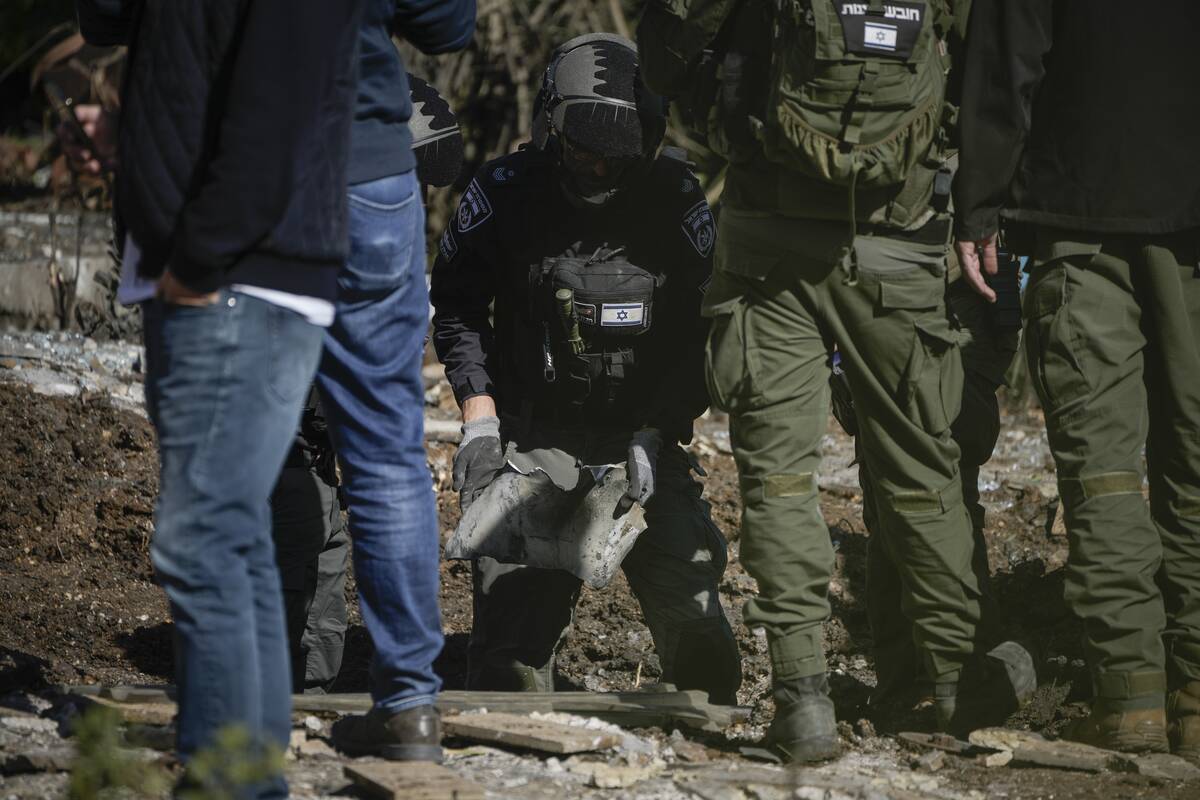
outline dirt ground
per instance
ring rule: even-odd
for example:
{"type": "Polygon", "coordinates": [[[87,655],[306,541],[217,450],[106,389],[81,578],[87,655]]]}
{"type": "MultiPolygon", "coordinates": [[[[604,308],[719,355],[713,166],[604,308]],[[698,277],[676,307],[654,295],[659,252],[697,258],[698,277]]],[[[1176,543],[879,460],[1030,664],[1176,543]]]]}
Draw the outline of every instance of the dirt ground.
{"type": "MultiPolygon", "coordinates": [[[[0,693],[41,691],[56,683],[163,683],[172,679],[169,611],[147,560],[157,469],[153,432],[145,418],[96,395],[45,397],[15,383],[0,382],[0,620],[0,693]]],[[[1052,472],[1037,411],[1006,412],[1005,434],[982,480],[989,512],[988,545],[996,595],[1004,613],[1027,632],[1039,648],[1043,687],[1034,702],[1009,724],[1054,736],[1067,718],[1080,714],[1087,686],[1076,622],[1062,601],[1062,569],[1067,545],[1061,522],[1056,519],[1052,472]]],[[[858,752],[897,748],[892,740],[875,736],[865,705],[874,682],[870,634],[862,602],[867,536],[862,523],[850,441],[831,420],[821,501],[838,557],[831,593],[835,613],[825,628],[834,697],[846,742],[858,752]]],[[[656,681],[660,669],[625,579],[619,577],[606,591],[584,590],[574,630],[559,659],[565,689],[625,690],[656,681]]],[[[739,610],[756,586],[738,561],[739,502],[735,469],[720,419],[706,420],[695,448],[709,474],[705,489],[717,523],[730,540],[730,563],[720,589],[741,646],[745,679],[738,700],[754,709],[750,723],[704,743],[726,753],[760,734],[771,710],[766,639],[743,626],[739,610]]],[[[1075,798],[1196,797],[1195,786],[1124,774],[1088,775],[1061,771],[1025,769],[987,770],[963,759],[952,759],[951,784],[991,796],[1075,798]]],[[[471,611],[469,567],[460,562],[444,562],[441,600],[447,641],[437,667],[448,688],[462,688],[471,611]]],[[[355,605],[345,661],[335,690],[364,691],[370,646],[355,605]]],[[[457,500],[448,490],[453,444],[429,443],[429,458],[438,492],[443,542],[458,519],[457,500]]],[[[430,413],[447,414],[447,399],[435,386],[430,413]]]]}

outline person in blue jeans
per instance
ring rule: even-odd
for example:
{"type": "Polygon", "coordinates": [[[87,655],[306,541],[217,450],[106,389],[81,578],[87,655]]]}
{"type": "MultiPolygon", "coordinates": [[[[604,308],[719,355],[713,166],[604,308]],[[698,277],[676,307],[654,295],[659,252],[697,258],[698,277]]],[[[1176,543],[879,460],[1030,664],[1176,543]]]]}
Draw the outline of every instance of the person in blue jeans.
{"type": "Polygon", "coordinates": [[[332,437],[343,471],[361,612],[375,648],[370,674],[373,707],[369,714],[341,719],[332,732],[335,745],[350,755],[375,754],[398,760],[441,760],[440,722],[433,705],[441,683],[432,666],[443,645],[438,596],[438,532],[435,502],[424,449],[422,364],[428,319],[428,296],[425,275],[425,218],[408,123],[413,112],[405,70],[390,36],[395,33],[430,55],[464,48],[474,32],[475,0],[368,0],[360,40],[360,71],[349,168],[349,258],[339,277],[335,320],[327,334],[318,379],[332,437]]]}
{"type": "MultiPolygon", "coordinates": [[[[284,751],[290,735],[290,677],[279,576],[274,557],[268,501],[300,417],[301,406],[320,357],[324,326],[332,322],[339,270],[347,255],[346,183],[354,102],[356,38],[361,30],[364,0],[209,0],[201,4],[157,0],[77,0],[81,32],[94,45],[129,45],[130,57],[122,92],[114,210],[123,257],[120,300],[143,305],[147,356],[146,403],[159,440],[160,485],[151,558],[174,618],[178,752],[185,766],[230,728],[250,736],[249,756],[284,751]]],[[[182,784],[206,794],[263,800],[288,797],[287,784],[279,768],[260,781],[239,785],[186,769],[182,784]]]]}

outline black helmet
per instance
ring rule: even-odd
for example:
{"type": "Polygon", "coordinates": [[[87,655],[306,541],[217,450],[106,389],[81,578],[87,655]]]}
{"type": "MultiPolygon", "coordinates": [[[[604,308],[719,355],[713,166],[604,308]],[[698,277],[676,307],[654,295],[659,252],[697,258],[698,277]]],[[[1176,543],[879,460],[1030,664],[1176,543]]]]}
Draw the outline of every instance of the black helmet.
{"type": "Polygon", "coordinates": [[[613,34],[598,33],[579,36],[558,47],[553,53],[535,103],[532,130],[533,146],[557,154],[563,174],[563,185],[569,197],[590,205],[603,205],[615,194],[629,175],[655,155],[666,129],[666,103],[647,89],[641,77],[636,47],[629,39],[613,34]]]}
{"type": "Polygon", "coordinates": [[[462,169],[464,152],[463,138],[455,115],[446,100],[431,85],[409,72],[408,79],[410,87],[413,110],[409,125],[413,141],[412,148],[417,161],[417,176],[421,184],[436,187],[448,186],[457,179],[462,169]]]}

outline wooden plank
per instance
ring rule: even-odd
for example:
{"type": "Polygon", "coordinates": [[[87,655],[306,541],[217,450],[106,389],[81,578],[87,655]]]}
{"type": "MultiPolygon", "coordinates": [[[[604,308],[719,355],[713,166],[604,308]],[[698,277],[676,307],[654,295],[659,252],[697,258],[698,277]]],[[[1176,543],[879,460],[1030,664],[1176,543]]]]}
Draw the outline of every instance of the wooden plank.
{"type": "MultiPolygon", "coordinates": [[[[438,696],[436,704],[441,713],[468,712],[486,708],[490,711],[511,713],[558,712],[594,717],[626,727],[683,727],[711,731],[720,731],[734,723],[748,720],[750,709],[738,706],[721,706],[708,703],[703,693],[697,691],[671,692],[507,692],[445,691],[438,696]]],[[[299,695],[293,697],[293,710],[307,712],[365,713],[372,705],[368,694],[330,694],[326,695],[299,695]]]]}
{"type": "Polygon", "coordinates": [[[1003,751],[1012,751],[1012,762],[1055,768],[1097,772],[1112,770],[1123,771],[1137,771],[1131,762],[1133,757],[1076,742],[1061,740],[1048,741],[1036,733],[997,728],[987,728],[971,732],[969,739],[973,744],[1003,751]]]}
{"type": "Polygon", "coordinates": [[[127,722],[149,725],[165,726],[173,724],[177,709],[176,705],[171,702],[145,702],[129,703],[121,702],[102,697],[91,697],[87,700],[93,704],[114,709],[119,712],[123,719],[127,722]]]}
{"type": "MultiPolygon", "coordinates": [[[[439,695],[436,705],[443,714],[474,711],[485,708],[490,711],[511,713],[560,712],[598,718],[625,727],[658,727],[668,730],[674,727],[685,727],[718,733],[734,723],[749,720],[748,707],[712,705],[703,692],[693,690],[668,692],[501,692],[447,691],[439,695]]],[[[92,699],[97,697],[117,701],[162,705],[171,703],[174,687],[112,686],[63,686],[63,692],[92,699]]],[[[327,695],[295,695],[291,701],[296,712],[366,713],[373,705],[369,694],[331,694],[327,695]]]]}
{"type": "Polygon", "coordinates": [[[611,733],[537,719],[522,715],[506,713],[474,713],[444,716],[442,723],[445,734],[481,742],[513,746],[559,754],[579,753],[605,749],[619,745],[622,737],[611,733]]]}
{"type": "Polygon", "coordinates": [[[959,740],[947,734],[941,733],[907,732],[902,732],[897,735],[901,741],[922,747],[928,747],[958,755],[969,755],[979,752],[979,746],[959,740]]]}
{"type": "Polygon", "coordinates": [[[483,787],[462,778],[444,767],[428,762],[376,762],[347,765],[343,770],[346,776],[369,795],[385,800],[484,800],[485,792],[483,787]]]}

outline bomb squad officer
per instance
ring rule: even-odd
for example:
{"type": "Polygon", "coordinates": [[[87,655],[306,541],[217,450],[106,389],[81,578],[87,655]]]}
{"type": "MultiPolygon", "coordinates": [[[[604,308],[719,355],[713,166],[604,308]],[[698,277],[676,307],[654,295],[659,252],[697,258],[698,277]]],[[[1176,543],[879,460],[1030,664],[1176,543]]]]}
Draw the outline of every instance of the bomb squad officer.
{"type": "MultiPolygon", "coordinates": [[[[733,703],[740,680],[740,657],[716,590],[726,562],[726,543],[714,525],[682,444],[691,440],[693,420],[708,407],[702,361],[707,325],[700,315],[701,296],[709,279],[715,232],[713,218],[697,180],[678,156],[656,155],[665,129],[665,103],[644,88],[633,43],[616,35],[592,34],[571,40],[555,50],[536,103],[532,140],[519,151],[486,164],[471,182],[441,240],[432,278],[435,346],[463,412],[463,439],[454,462],[454,480],[469,517],[507,507],[516,492],[528,506],[554,507],[559,520],[593,506],[600,510],[576,531],[585,539],[605,526],[643,512],[645,529],[621,563],[654,639],[664,682],[707,691],[714,702],[733,703]]],[[[474,551],[474,617],[470,646],[468,687],[497,690],[552,690],[555,652],[571,622],[584,571],[543,568],[519,547],[495,547],[474,551]]],[[[546,516],[529,515],[533,523],[515,536],[562,533],[546,516]]]]}

